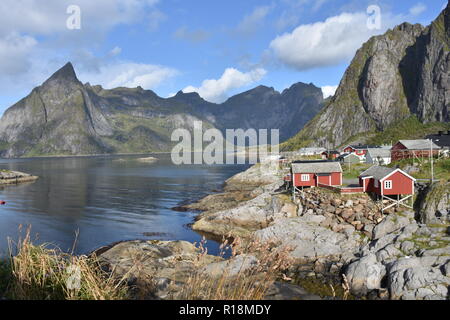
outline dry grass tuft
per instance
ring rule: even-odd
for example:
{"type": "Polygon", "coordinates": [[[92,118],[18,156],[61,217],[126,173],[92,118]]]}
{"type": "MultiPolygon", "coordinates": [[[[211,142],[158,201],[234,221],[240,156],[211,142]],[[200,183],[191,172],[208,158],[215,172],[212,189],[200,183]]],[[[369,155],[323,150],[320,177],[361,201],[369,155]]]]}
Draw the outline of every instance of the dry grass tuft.
{"type": "MultiPolygon", "coordinates": [[[[222,255],[225,249],[231,250],[231,260],[241,254],[250,253],[259,260],[245,269],[247,256],[246,255],[239,270],[232,272],[229,267],[225,267],[222,273],[216,277],[206,274],[200,271],[192,275],[183,286],[181,291],[173,298],[177,299],[194,300],[261,300],[265,298],[269,289],[277,279],[285,277],[283,272],[291,266],[293,262],[289,255],[292,249],[287,247],[277,248],[270,242],[263,243],[258,241],[253,241],[244,245],[239,238],[235,238],[231,244],[228,244],[228,240],[223,240],[221,247],[222,255]]],[[[205,247],[205,239],[199,244],[200,252],[196,261],[201,261],[203,256],[207,254],[205,247]]]]}
{"type": "Polygon", "coordinates": [[[95,256],[76,256],[65,253],[58,249],[51,248],[47,245],[33,245],[30,236],[30,228],[28,228],[25,237],[19,239],[16,243],[9,239],[10,258],[9,265],[10,273],[5,295],[8,298],[18,300],[113,300],[126,298],[126,291],[122,282],[116,280],[109,274],[102,270],[95,256]]]}

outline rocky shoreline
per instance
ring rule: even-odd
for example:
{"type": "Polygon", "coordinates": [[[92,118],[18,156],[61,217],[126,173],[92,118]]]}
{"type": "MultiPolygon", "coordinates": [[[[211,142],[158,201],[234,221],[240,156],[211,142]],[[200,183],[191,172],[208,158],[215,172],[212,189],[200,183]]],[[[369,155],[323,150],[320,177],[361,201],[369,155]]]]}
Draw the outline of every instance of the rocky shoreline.
{"type": "Polygon", "coordinates": [[[231,235],[262,241],[274,241],[280,245],[291,245],[294,249],[290,254],[296,261],[297,270],[323,278],[333,276],[340,279],[355,296],[379,299],[449,299],[450,277],[450,184],[444,182],[422,189],[415,206],[416,212],[397,208],[382,214],[378,204],[365,194],[341,196],[318,188],[306,190],[294,204],[290,195],[282,192],[280,176],[266,174],[271,171],[260,165],[229,179],[226,183],[225,193],[209,196],[188,208],[204,209],[193,226],[194,230],[221,236],[231,235]],[[233,190],[244,181],[255,187],[237,195],[233,190]],[[265,172],[264,179],[257,181],[261,170],[265,172]]]}
{"type": "Polygon", "coordinates": [[[0,170],[0,185],[6,185],[22,183],[28,182],[32,182],[38,179],[38,178],[39,177],[28,174],[16,171],[4,170],[0,170]]]}
{"type": "MultiPolygon", "coordinates": [[[[341,195],[317,188],[307,190],[294,202],[283,186],[282,175],[271,163],[262,163],[232,177],[225,182],[224,192],[210,195],[195,203],[184,206],[184,210],[197,210],[201,212],[192,226],[193,230],[210,235],[216,239],[239,239],[243,242],[271,243],[269,251],[290,247],[289,258],[292,262],[284,276],[287,281],[276,281],[269,290],[273,295],[265,298],[298,299],[343,298],[334,291],[340,288],[347,298],[350,293],[356,298],[383,299],[425,299],[442,300],[449,299],[450,273],[450,183],[442,183],[421,189],[416,205],[416,212],[395,208],[382,215],[378,203],[365,194],[341,195]],[[314,288],[313,283],[319,283],[319,288],[314,288]],[[330,282],[338,286],[330,288],[330,282]]],[[[189,273],[196,272],[200,269],[223,273],[225,269],[238,270],[245,266],[248,256],[257,261],[262,257],[261,252],[244,251],[228,260],[219,257],[207,256],[201,265],[194,268],[189,262],[196,249],[192,244],[181,242],[162,242],[143,241],[118,244],[100,255],[112,269],[124,268],[123,275],[133,267],[129,262],[143,259],[144,273],[155,275],[155,265],[159,265],[157,273],[161,286],[155,293],[157,298],[164,299],[171,295],[167,292],[169,283],[183,285],[183,276],[175,272],[176,266],[166,264],[174,259],[183,265],[182,269],[189,273]],[[173,258],[173,250],[179,252],[173,258]]],[[[142,276],[133,275],[134,281],[142,280],[142,276]]]]}

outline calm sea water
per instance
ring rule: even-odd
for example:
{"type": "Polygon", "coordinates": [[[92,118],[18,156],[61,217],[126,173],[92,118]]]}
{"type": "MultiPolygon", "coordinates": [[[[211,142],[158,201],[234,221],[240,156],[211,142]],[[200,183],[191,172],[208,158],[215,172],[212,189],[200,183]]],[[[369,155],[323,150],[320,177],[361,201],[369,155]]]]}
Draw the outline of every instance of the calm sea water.
{"type": "MultiPolygon", "coordinates": [[[[139,156],[80,157],[73,158],[0,159],[0,169],[16,170],[40,176],[40,179],[33,183],[14,186],[0,187],[0,200],[4,200],[8,203],[0,208],[0,253],[7,253],[7,238],[17,239],[19,226],[32,226],[32,233],[37,242],[51,243],[65,250],[70,250],[74,244],[75,232],[79,232],[75,253],[87,253],[101,246],[124,240],[147,239],[201,241],[201,236],[190,229],[188,224],[192,223],[196,213],[192,212],[178,212],[170,209],[175,206],[196,200],[221,188],[225,180],[238,172],[245,170],[249,165],[173,165],[168,154],[158,154],[159,161],[152,163],[144,163],[135,161],[139,156]]],[[[214,241],[208,241],[209,252],[217,253],[218,245],[214,241]]]]}

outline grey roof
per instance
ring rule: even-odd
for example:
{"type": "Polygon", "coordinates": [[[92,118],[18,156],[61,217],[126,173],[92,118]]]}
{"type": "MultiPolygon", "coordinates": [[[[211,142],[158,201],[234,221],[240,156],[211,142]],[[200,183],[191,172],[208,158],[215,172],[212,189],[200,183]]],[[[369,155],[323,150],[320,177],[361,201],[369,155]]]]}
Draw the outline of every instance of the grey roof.
{"type": "Polygon", "coordinates": [[[379,148],[375,148],[373,149],[368,149],[368,153],[372,159],[379,157],[384,158],[389,158],[391,157],[391,153],[390,149],[379,148]]]}
{"type": "MultiPolygon", "coordinates": [[[[427,150],[431,148],[430,140],[426,139],[420,139],[416,140],[400,140],[399,142],[404,145],[407,149],[412,150],[427,150]]],[[[434,143],[433,144],[433,149],[440,149],[440,147],[434,143]]]]}
{"type": "Polygon", "coordinates": [[[315,162],[311,163],[292,163],[292,169],[293,173],[323,173],[338,172],[342,172],[342,170],[341,166],[339,162],[315,162]]]}
{"type": "Polygon", "coordinates": [[[373,177],[378,180],[380,180],[396,170],[398,169],[396,168],[391,168],[383,166],[373,166],[361,173],[360,177],[373,177]]]}

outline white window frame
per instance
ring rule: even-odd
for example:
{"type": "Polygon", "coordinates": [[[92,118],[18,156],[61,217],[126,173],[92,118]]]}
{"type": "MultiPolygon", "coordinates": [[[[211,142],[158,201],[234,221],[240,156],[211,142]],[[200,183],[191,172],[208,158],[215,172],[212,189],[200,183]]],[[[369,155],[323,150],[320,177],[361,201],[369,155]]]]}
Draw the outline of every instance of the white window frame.
{"type": "Polygon", "coordinates": [[[310,180],[310,175],[308,174],[301,174],[301,181],[304,182],[309,182],[310,180]]]}
{"type": "Polygon", "coordinates": [[[392,180],[385,180],[384,183],[384,189],[388,190],[392,190],[392,186],[393,186],[392,180]]]}

